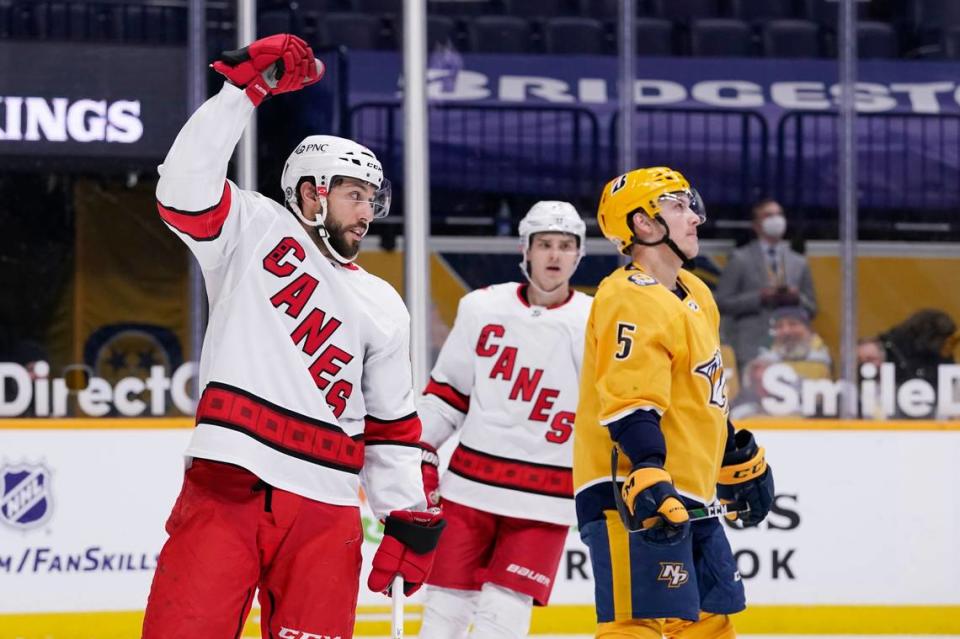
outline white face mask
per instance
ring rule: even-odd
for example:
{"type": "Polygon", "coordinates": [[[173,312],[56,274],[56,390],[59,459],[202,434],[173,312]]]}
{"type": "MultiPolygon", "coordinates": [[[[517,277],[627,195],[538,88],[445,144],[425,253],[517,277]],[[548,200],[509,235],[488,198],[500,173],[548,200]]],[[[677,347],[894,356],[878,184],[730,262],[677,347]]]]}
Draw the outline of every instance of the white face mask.
{"type": "Polygon", "coordinates": [[[763,219],[761,223],[761,228],[765,236],[775,239],[780,239],[784,236],[786,229],[786,220],[784,216],[780,215],[775,215],[763,219]]]}

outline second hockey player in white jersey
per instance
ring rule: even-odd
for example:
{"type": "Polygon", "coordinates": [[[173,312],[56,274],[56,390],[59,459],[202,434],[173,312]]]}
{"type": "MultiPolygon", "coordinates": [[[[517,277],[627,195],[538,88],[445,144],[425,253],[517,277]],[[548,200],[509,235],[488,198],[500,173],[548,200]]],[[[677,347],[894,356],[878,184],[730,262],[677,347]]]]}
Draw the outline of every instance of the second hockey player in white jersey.
{"type": "Polygon", "coordinates": [[[458,431],[461,437],[439,488],[447,525],[429,583],[420,638],[449,639],[465,637],[473,620],[472,637],[501,638],[526,636],[533,603],[546,606],[570,525],[576,521],[572,493],[572,431],[577,403],[584,334],[592,298],[573,290],[568,283],[585,251],[585,224],[571,203],[544,200],[533,206],[519,225],[523,257],[520,268],[529,283],[505,283],[471,292],[461,300],[454,326],[442,349],[418,407],[423,424],[425,488],[438,461],[435,450],[458,431]]]}

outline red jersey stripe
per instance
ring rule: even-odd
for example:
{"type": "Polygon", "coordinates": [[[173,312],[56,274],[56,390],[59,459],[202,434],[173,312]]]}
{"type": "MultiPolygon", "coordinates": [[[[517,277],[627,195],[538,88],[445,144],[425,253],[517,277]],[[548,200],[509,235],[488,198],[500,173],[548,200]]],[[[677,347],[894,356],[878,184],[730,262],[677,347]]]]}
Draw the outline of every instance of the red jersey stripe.
{"type": "Polygon", "coordinates": [[[220,201],[207,209],[195,212],[187,212],[168,207],[158,201],[157,206],[161,218],[172,227],[198,241],[206,241],[214,239],[219,236],[230,209],[232,198],[229,184],[225,182],[220,201]]]}
{"type": "Polygon", "coordinates": [[[454,452],[449,468],[452,472],[468,479],[489,485],[542,495],[573,499],[573,484],[572,471],[568,468],[532,463],[495,456],[472,449],[461,444],[454,452]]]}
{"type": "Polygon", "coordinates": [[[350,437],[335,425],[322,422],[280,407],[241,389],[217,382],[210,382],[204,391],[196,414],[196,422],[225,428],[243,433],[280,452],[314,463],[354,474],[359,473],[364,460],[364,441],[350,437]]]}
{"type": "Polygon", "coordinates": [[[451,385],[436,381],[431,377],[423,393],[424,395],[431,394],[436,396],[455,409],[463,413],[468,413],[470,399],[468,395],[461,393],[451,385]]]}
{"type": "Polygon", "coordinates": [[[365,419],[364,439],[367,444],[388,443],[419,444],[421,436],[421,422],[415,412],[411,414],[394,420],[384,420],[368,415],[365,419]]]}

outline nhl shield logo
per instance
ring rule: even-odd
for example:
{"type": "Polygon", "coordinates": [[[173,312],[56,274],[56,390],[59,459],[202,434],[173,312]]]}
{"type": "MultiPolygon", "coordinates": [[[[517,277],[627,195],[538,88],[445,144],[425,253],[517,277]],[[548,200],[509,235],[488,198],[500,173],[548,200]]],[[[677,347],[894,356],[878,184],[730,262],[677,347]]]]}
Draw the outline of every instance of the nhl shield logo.
{"type": "Polygon", "coordinates": [[[17,529],[26,529],[40,526],[49,518],[51,511],[50,472],[43,465],[19,465],[0,468],[0,522],[17,529]]]}

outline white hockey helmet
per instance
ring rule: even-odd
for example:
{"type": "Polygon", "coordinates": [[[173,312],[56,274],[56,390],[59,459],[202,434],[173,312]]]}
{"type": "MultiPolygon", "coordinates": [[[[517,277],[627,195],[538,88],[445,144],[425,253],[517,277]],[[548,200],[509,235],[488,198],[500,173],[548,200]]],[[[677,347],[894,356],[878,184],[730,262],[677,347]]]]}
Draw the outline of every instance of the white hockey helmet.
{"type": "MultiPolygon", "coordinates": [[[[326,135],[314,135],[306,138],[295,148],[286,161],[281,177],[281,186],[285,201],[295,213],[308,224],[318,226],[323,225],[323,218],[315,222],[304,219],[297,202],[297,185],[304,176],[313,177],[320,196],[326,196],[334,177],[348,177],[364,181],[374,186],[377,190],[372,203],[375,218],[382,218],[388,214],[392,195],[390,182],[384,177],[381,163],[369,149],[349,139],[326,135]]],[[[324,206],[320,215],[325,218],[326,210],[324,206]]]]}
{"type": "Polygon", "coordinates": [[[519,223],[519,234],[524,255],[528,251],[532,236],[537,233],[548,232],[557,232],[571,234],[577,238],[579,251],[581,258],[585,253],[585,238],[586,228],[583,220],[573,205],[567,202],[559,201],[542,201],[535,203],[519,223]]]}
{"type": "Polygon", "coordinates": [[[538,233],[552,232],[569,234],[577,237],[578,247],[578,256],[574,267],[574,271],[585,254],[586,226],[580,215],[571,203],[560,201],[539,201],[532,206],[519,224],[519,234],[522,252],[521,270],[525,278],[535,287],[529,276],[528,267],[528,252],[534,235],[538,233]]]}

